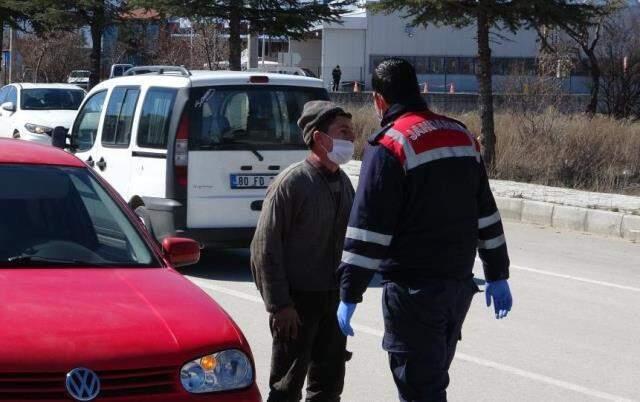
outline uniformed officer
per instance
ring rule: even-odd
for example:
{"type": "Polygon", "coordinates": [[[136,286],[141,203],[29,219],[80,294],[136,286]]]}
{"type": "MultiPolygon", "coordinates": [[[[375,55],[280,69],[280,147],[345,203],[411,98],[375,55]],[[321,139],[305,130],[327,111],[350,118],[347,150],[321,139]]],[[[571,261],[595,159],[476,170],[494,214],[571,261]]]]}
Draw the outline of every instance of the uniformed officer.
{"type": "Polygon", "coordinates": [[[449,381],[448,371],[474,294],[479,291],[473,279],[473,268],[477,250],[484,266],[487,306],[493,300],[496,318],[505,318],[513,305],[507,280],[509,276],[509,261],[502,223],[490,187],[478,142],[462,123],[429,110],[420,93],[415,70],[407,61],[393,57],[379,64],[373,74],[372,83],[376,111],[381,118],[383,129],[370,138],[363,160],[359,184],[351,213],[339,272],[341,279],[341,302],[336,315],[343,333],[353,336],[350,320],[375,272],[381,273],[383,282],[384,349],[388,352],[390,367],[402,401],[446,401],[446,391],[449,381]]]}

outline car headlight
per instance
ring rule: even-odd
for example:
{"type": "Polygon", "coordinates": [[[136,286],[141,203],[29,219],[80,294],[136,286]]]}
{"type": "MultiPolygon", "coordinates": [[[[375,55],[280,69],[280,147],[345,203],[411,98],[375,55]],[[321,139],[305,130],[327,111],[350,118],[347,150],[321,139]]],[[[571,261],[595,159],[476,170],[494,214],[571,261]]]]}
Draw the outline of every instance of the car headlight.
{"type": "Polygon", "coordinates": [[[30,123],[25,123],[25,127],[29,132],[37,134],[46,134],[51,133],[53,129],[49,127],[44,126],[30,123]]]}
{"type": "Polygon", "coordinates": [[[249,357],[239,350],[231,349],[208,355],[192,361],[184,365],[181,370],[180,375],[181,382],[186,391],[192,393],[204,393],[234,390],[249,387],[253,382],[253,369],[249,357]]]}

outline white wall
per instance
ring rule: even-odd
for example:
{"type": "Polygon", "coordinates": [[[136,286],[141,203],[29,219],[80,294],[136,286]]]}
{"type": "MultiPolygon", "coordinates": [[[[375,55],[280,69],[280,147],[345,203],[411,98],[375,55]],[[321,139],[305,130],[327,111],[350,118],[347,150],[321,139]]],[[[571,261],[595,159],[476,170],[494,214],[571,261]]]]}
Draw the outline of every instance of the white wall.
{"type": "Polygon", "coordinates": [[[336,65],[340,65],[342,72],[342,81],[362,80],[366,73],[365,69],[366,48],[366,30],[360,29],[331,29],[325,28],[323,33],[322,54],[322,77],[326,87],[331,87],[332,77],[331,73],[336,65]]]}
{"type": "MultiPolygon", "coordinates": [[[[369,54],[419,55],[468,56],[473,56],[477,55],[476,32],[475,25],[461,29],[446,26],[438,27],[431,25],[426,28],[420,27],[413,28],[413,37],[409,36],[406,31],[409,20],[402,19],[399,14],[388,15],[368,13],[367,45],[369,54]]],[[[499,43],[492,43],[493,55],[497,57],[536,57],[538,49],[535,32],[522,30],[515,35],[507,32],[500,32],[507,40],[497,39],[499,43]]]]}
{"type": "Polygon", "coordinates": [[[322,62],[322,39],[311,39],[309,40],[301,41],[291,40],[289,44],[289,53],[281,53],[281,62],[286,65],[307,68],[316,74],[320,73],[322,62]]]}

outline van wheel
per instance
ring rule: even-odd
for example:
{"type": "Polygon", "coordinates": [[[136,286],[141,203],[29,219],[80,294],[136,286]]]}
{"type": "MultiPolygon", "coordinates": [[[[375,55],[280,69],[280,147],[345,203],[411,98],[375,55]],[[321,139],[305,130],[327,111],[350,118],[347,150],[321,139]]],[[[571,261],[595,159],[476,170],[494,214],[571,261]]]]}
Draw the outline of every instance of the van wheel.
{"type": "Polygon", "coordinates": [[[20,134],[17,130],[13,132],[13,138],[16,139],[20,139],[20,134]]]}
{"type": "Polygon", "coordinates": [[[153,229],[150,216],[145,206],[140,206],[134,209],[136,214],[145,226],[148,231],[152,236],[155,240],[156,237],[154,232],[153,229]]]}

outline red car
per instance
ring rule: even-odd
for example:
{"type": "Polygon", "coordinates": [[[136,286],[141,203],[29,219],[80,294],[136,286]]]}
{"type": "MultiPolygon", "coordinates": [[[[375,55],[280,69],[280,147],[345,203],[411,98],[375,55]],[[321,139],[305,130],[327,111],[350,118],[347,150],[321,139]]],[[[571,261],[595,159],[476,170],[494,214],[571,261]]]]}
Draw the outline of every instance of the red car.
{"type": "Polygon", "coordinates": [[[200,257],[199,244],[189,239],[167,238],[159,247],[120,197],[76,157],[55,148],[16,140],[0,139],[0,400],[61,401],[235,401],[262,401],[255,382],[255,367],[249,346],[241,331],[227,314],[206,294],[173,268],[196,263],[200,257]]]}

